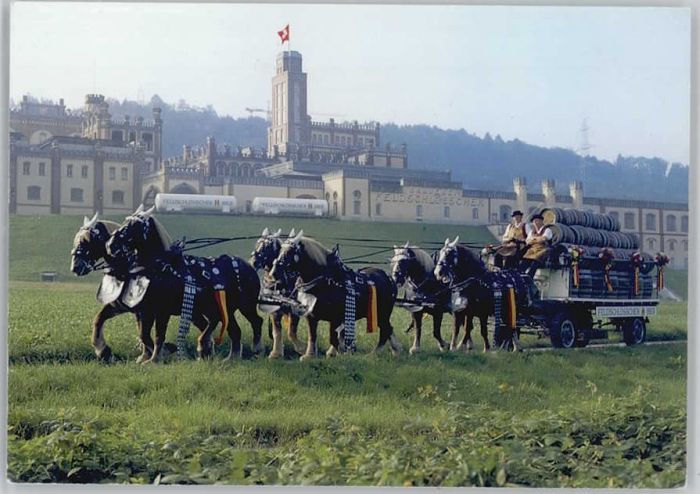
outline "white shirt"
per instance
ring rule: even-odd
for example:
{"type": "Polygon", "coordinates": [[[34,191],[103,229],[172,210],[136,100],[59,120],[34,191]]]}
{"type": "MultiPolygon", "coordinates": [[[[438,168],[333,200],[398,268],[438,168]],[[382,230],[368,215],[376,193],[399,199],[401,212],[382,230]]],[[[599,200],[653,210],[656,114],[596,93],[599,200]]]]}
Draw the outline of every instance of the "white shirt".
{"type": "Polygon", "coordinates": [[[533,225],[529,225],[530,229],[527,236],[527,242],[529,242],[536,236],[543,236],[547,240],[552,240],[552,231],[544,225],[542,227],[538,232],[536,228],[533,223],[533,225]]]}

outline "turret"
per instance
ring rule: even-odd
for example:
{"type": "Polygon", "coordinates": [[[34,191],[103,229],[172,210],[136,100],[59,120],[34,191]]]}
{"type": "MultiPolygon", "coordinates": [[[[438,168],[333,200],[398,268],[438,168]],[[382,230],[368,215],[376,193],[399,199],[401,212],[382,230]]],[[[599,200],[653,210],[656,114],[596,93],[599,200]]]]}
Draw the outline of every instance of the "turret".
{"type": "Polygon", "coordinates": [[[547,206],[553,206],[556,202],[555,185],[555,181],[552,179],[546,179],[542,181],[542,192],[544,196],[544,201],[547,206]]]}
{"type": "Polygon", "coordinates": [[[583,183],[580,181],[572,181],[569,185],[570,194],[572,201],[573,208],[580,209],[583,207],[583,183]]]}

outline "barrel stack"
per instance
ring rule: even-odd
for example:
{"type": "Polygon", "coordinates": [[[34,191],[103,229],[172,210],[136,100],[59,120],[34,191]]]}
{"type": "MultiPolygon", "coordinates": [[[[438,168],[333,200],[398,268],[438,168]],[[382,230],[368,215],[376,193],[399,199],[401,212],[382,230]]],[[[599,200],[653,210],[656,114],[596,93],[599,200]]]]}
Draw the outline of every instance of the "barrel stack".
{"type": "Polygon", "coordinates": [[[553,268],[569,267],[572,271],[570,278],[570,296],[577,298],[614,299],[647,299],[652,297],[654,285],[653,270],[656,264],[653,256],[640,251],[639,238],[634,234],[620,231],[619,221],[612,216],[574,209],[547,208],[540,211],[545,223],[552,232],[551,251],[545,264],[553,268]],[[578,274],[575,281],[574,272],[578,274]]]}

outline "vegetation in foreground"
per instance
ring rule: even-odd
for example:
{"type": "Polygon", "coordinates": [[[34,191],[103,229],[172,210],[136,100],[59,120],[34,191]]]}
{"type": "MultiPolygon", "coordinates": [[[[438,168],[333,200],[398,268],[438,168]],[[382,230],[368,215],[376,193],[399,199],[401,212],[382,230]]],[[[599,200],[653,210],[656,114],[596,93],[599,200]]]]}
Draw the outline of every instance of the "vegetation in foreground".
{"type": "MultiPolygon", "coordinates": [[[[20,482],[67,482],[373,485],[501,485],[607,487],[674,487],[684,482],[686,426],[685,403],[687,347],[683,340],[666,345],[542,352],[473,354],[438,353],[426,319],[422,353],[416,356],[367,355],[377,340],[360,325],[358,356],[300,363],[290,351],[282,362],[261,358],[226,364],[218,357],[209,362],[173,362],[151,367],[134,364],[138,352],[133,315],[123,315],[107,323],[106,337],[118,356],[117,364],[98,365],[90,347],[90,322],[98,308],[94,295],[97,278],[88,283],[10,282],[8,459],[10,479],[20,482]]],[[[24,237],[18,239],[11,230],[13,279],[36,280],[36,263],[67,263],[67,252],[43,259],[48,243],[36,241],[46,225],[45,218],[16,219],[24,237]]],[[[685,340],[687,303],[663,303],[649,328],[648,339],[685,340]]],[[[176,236],[194,229],[192,236],[209,235],[215,223],[191,217],[169,217],[176,223],[166,226],[176,236]]],[[[392,321],[406,350],[414,337],[402,331],[409,325],[407,312],[396,309],[392,321]]],[[[430,225],[411,225],[410,239],[433,239],[438,235],[430,225]]],[[[238,223],[232,235],[258,234],[263,223],[238,223]]],[[[62,243],[72,240],[73,224],[48,230],[62,243]]],[[[549,340],[525,336],[526,346],[549,346],[549,340]]],[[[242,323],[245,344],[250,344],[250,328],[242,323]]],[[[443,324],[443,336],[450,336],[449,317],[443,324]]],[[[169,340],[174,340],[176,318],[172,318],[169,340]]],[[[405,235],[405,225],[391,235],[405,235]]],[[[328,340],[322,324],[322,347],[328,340]]],[[[370,230],[352,235],[373,235],[370,230]]]]}

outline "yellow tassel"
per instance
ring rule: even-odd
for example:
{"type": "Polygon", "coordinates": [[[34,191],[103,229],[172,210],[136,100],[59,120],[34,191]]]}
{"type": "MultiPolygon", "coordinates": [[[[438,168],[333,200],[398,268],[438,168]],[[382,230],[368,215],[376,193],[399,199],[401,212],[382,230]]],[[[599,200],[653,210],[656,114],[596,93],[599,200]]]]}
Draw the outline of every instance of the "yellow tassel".
{"type": "Polygon", "coordinates": [[[218,290],[214,292],[214,296],[218,306],[221,316],[222,324],[219,336],[215,340],[215,344],[220,345],[223,341],[224,333],[228,325],[228,317],[226,299],[226,292],[223,290],[218,290]]]}
{"type": "Polygon", "coordinates": [[[378,324],[377,317],[377,304],[376,287],[372,285],[369,285],[368,300],[367,327],[367,332],[370,333],[374,332],[376,329],[378,324]]]}
{"type": "Polygon", "coordinates": [[[516,328],[516,316],[517,312],[516,305],[515,289],[511,287],[508,289],[509,303],[509,326],[512,330],[516,328]]]}
{"type": "Polygon", "coordinates": [[[287,331],[288,332],[288,334],[291,329],[291,315],[289,314],[284,314],[282,318],[282,323],[283,329],[287,331]]]}

